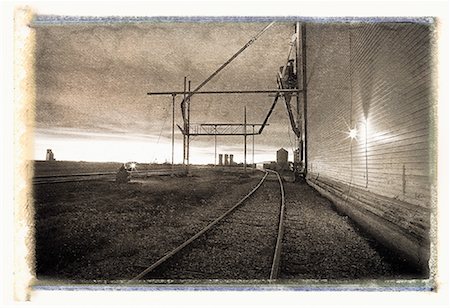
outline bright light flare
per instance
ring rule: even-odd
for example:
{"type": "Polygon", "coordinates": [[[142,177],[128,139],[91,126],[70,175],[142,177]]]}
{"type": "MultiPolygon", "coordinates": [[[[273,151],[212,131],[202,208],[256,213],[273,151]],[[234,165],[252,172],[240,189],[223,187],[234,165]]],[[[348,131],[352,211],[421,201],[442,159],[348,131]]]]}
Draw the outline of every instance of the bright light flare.
{"type": "Polygon", "coordinates": [[[357,131],[354,127],[352,130],[351,128],[348,134],[351,139],[355,139],[357,136],[357,131]]]}
{"type": "Polygon", "coordinates": [[[135,169],[136,167],[136,163],[131,163],[130,166],[131,169],[135,169]]]}

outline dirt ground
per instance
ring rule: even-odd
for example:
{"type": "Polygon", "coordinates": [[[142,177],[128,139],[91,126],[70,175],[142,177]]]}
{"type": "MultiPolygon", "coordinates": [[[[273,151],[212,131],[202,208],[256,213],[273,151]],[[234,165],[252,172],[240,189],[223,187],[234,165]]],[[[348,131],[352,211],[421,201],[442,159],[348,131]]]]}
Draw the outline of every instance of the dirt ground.
{"type": "MultiPolygon", "coordinates": [[[[249,177],[244,177],[241,173],[207,168],[194,170],[190,177],[175,177],[165,176],[142,179],[134,179],[131,183],[119,185],[113,182],[95,181],[35,185],[36,233],[36,270],[38,279],[61,279],[67,281],[105,281],[130,279],[197,232],[237,202],[255,186],[264,173],[257,171],[249,177]]],[[[281,279],[349,279],[417,277],[419,274],[385,251],[374,241],[358,229],[346,216],[342,216],[334,210],[332,204],[305,183],[286,183],[286,225],[281,264],[281,279]]]]}
{"type": "Polygon", "coordinates": [[[34,194],[36,214],[36,270],[38,278],[46,279],[53,278],[78,281],[87,280],[114,280],[129,279],[141,272],[143,264],[147,266],[194,234],[245,195],[254,187],[262,176],[260,171],[249,177],[243,177],[238,173],[232,173],[219,170],[214,171],[200,169],[192,172],[192,177],[175,177],[165,176],[134,180],[129,184],[95,181],[36,185],[34,194]]]}

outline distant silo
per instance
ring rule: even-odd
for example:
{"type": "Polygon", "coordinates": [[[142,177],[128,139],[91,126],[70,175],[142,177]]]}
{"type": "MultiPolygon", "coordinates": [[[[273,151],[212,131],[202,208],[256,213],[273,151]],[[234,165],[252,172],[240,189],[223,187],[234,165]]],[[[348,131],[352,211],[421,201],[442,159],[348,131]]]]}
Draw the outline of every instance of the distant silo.
{"type": "Polygon", "coordinates": [[[283,148],[282,148],[277,151],[277,164],[280,169],[287,169],[288,167],[288,152],[283,148]]]}
{"type": "Polygon", "coordinates": [[[46,157],[46,161],[54,161],[54,159],[55,161],[54,154],[51,149],[47,149],[46,157]]]}
{"type": "Polygon", "coordinates": [[[219,165],[223,165],[223,154],[219,154],[219,165]]]}
{"type": "Polygon", "coordinates": [[[301,154],[299,149],[296,149],[294,152],[294,163],[300,163],[301,161],[301,159],[300,154],[301,154]]]}
{"type": "Polygon", "coordinates": [[[225,154],[224,159],[224,165],[229,165],[229,163],[228,156],[229,158],[228,154],[225,154]]]}
{"type": "Polygon", "coordinates": [[[229,164],[232,165],[234,164],[233,157],[234,159],[234,155],[232,154],[230,154],[229,157],[229,164]]]}

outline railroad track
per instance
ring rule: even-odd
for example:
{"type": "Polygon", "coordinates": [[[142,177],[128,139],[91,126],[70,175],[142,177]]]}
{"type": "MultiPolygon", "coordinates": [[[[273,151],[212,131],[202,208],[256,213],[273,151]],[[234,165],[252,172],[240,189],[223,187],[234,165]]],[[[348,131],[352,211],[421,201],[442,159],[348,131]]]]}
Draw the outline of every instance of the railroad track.
{"type": "Polygon", "coordinates": [[[140,263],[139,268],[146,268],[128,282],[132,283],[142,279],[266,279],[277,280],[282,246],[284,210],[285,206],[283,184],[280,176],[277,172],[270,170],[264,170],[265,174],[259,183],[243,198],[233,206],[197,233],[152,264],[149,262],[148,268],[140,263]]]}
{"type": "MultiPolygon", "coordinates": [[[[109,172],[102,172],[86,173],[72,174],[50,175],[45,175],[37,176],[33,177],[33,184],[45,184],[60,183],[71,182],[88,181],[103,180],[110,181],[114,181],[117,173],[118,172],[113,171],[109,172]]],[[[172,169],[160,169],[156,170],[147,170],[135,171],[131,172],[131,178],[168,175],[172,173],[172,169]]],[[[175,170],[173,174],[181,174],[185,172],[182,170],[175,170]]]]}

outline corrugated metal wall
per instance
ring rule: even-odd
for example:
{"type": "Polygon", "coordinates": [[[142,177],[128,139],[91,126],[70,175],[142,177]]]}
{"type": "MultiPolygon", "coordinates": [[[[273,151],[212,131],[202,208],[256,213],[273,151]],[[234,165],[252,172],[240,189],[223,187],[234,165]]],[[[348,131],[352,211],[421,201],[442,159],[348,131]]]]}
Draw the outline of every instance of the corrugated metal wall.
{"type": "Polygon", "coordinates": [[[432,146],[433,122],[431,46],[430,26],[422,24],[390,24],[307,25],[306,31],[307,57],[308,104],[307,123],[308,164],[309,180],[329,184],[345,195],[356,191],[361,195],[386,197],[394,203],[383,202],[375,207],[370,201],[365,209],[399,226],[407,233],[416,228],[415,236],[421,243],[428,237],[429,211],[431,196],[431,185],[436,172],[432,146]],[[356,134],[356,138],[350,138],[349,133],[352,128],[356,134]]]}

